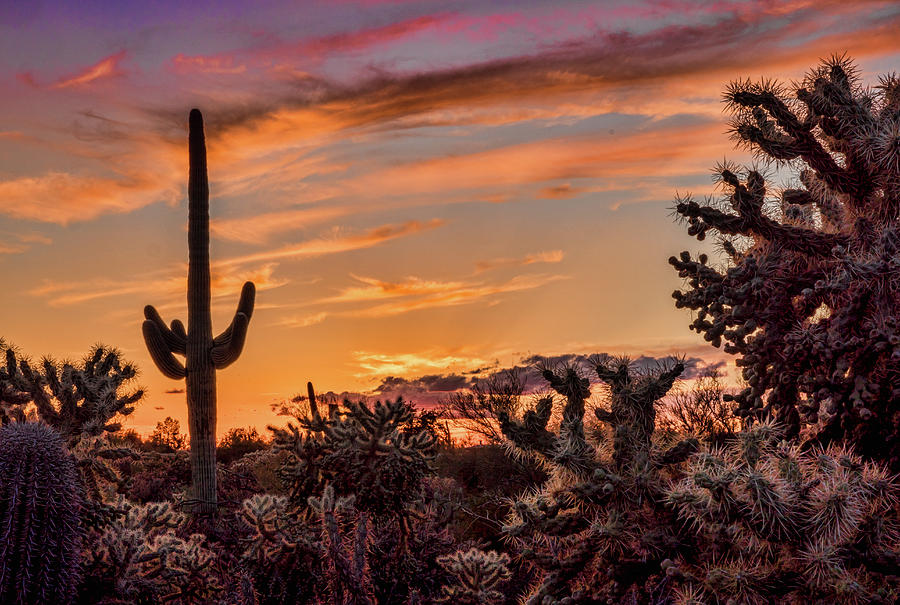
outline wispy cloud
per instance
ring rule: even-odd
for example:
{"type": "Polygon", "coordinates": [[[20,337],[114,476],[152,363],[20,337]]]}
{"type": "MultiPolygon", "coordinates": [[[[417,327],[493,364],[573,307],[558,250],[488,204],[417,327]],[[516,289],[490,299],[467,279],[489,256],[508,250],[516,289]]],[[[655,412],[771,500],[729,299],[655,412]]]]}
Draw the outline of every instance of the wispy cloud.
{"type": "Polygon", "coordinates": [[[425,351],[417,353],[396,353],[386,354],[367,351],[354,351],[353,356],[364,375],[375,376],[406,376],[439,370],[444,371],[485,366],[490,362],[478,356],[459,352],[425,351]]]}
{"type": "Polygon", "coordinates": [[[363,249],[378,245],[391,240],[433,229],[445,224],[441,219],[433,219],[427,222],[410,221],[400,224],[392,224],[379,226],[360,233],[346,233],[336,229],[331,237],[323,237],[271,250],[235,257],[221,261],[215,265],[224,267],[254,262],[262,262],[283,259],[300,259],[363,249]]]}
{"type": "MultiPolygon", "coordinates": [[[[128,54],[123,50],[112,55],[107,56],[96,63],[82,69],[74,74],[62,77],[48,87],[54,89],[62,89],[85,86],[99,80],[124,74],[120,64],[128,54]]],[[[19,78],[36,85],[35,77],[29,73],[22,73],[19,78]]]]}
{"type": "MultiPolygon", "coordinates": [[[[101,299],[140,294],[151,296],[157,300],[170,301],[174,298],[183,296],[186,285],[186,266],[179,269],[126,280],[102,278],[75,282],[63,282],[45,281],[39,286],[28,291],[29,295],[47,299],[49,305],[59,307],[79,304],[101,299]]],[[[253,281],[259,291],[267,290],[286,285],[287,280],[273,275],[278,264],[271,263],[247,270],[214,270],[211,279],[211,294],[213,298],[236,295],[245,281],[253,281]]]]}
{"type": "Polygon", "coordinates": [[[329,310],[296,316],[286,316],[277,325],[292,327],[306,327],[320,323],[330,317],[359,318],[377,318],[393,316],[415,311],[485,302],[496,305],[501,295],[535,289],[569,277],[564,275],[533,274],[516,276],[506,281],[494,283],[478,282],[425,280],[414,276],[399,282],[394,282],[359,276],[351,276],[357,281],[365,285],[347,287],[334,296],[322,298],[311,302],[310,306],[329,305],[329,310]],[[354,306],[350,309],[338,310],[333,307],[341,304],[354,306]]]}
{"type": "Polygon", "coordinates": [[[271,236],[281,233],[293,231],[338,218],[349,213],[349,209],[331,206],[327,207],[302,208],[257,214],[248,216],[225,219],[213,219],[210,226],[211,232],[221,238],[249,243],[265,243],[271,236]]]}
{"type": "Polygon", "coordinates": [[[525,266],[538,263],[558,263],[562,261],[564,257],[563,251],[559,250],[551,250],[553,251],[540,252],[531,254],[518,258],[499,258],[476,262],[476,271],[481,272],[504,267],[510,267],[525,266]]]}

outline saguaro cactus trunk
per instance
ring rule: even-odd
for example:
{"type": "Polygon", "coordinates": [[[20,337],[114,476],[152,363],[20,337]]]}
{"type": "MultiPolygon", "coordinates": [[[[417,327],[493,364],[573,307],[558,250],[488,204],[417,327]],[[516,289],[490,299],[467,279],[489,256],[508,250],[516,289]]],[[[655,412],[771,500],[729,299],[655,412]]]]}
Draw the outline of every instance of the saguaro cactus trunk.
{"type": "Polygon", "coordinates": [[[236,313],[229,327],[213,339],[210,309],[209,226],[209,194],[205,144],[202,116],[199,110],[193,109],[190,114],[189,131],[189,231],[188,236],[189,260],[187,300],[188,304],[188,331],[179,320],[173,320],[168,327],[152,305],[146,306],[143,333],[150,354],[160,371],[169,378],[186,380],[191,459],[193,511],[203,513],[215,513],[217,506],[215,444],[216,414],[216,371],[233,363],[240,356],[254,306],[255,286],[251,281],[244,284],[236,313]],[[185,355],[185,364],[181,363],[173,354],[185,355]]]}

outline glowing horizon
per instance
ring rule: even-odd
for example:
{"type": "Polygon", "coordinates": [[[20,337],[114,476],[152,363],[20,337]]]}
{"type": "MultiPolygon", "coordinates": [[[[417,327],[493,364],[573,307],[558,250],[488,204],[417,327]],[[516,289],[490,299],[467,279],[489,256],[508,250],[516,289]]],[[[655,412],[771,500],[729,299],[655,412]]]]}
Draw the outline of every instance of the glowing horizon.
{"type": "Polygon", "coordinates": [[[339,2],[209,3],[121,3],[113,9],[97,2],[0,7],[0,73],[6,93],[0,104],[0,258],[4,279],[0,336],[32,357],[79,358],[97,341],[116,347],[140,367],[149,395],[124,425],[146,434],[166,416],[187,420],[182,385],[158,374],[141,339],[142,307],[152,303],[168,318],[186,319],[187,117],[191,106],[203,110],[209,151],[214,327],[226,327],[244,279],[257,283],[257,307],[241,359],[219,376],[218,430],[280,422],[269,407],[314,383],[318,391],[406,394],[427,403],[468,377],[515,365],[530,356],[604,352],[656,356],[680,353],[714,364],[728,357],[687,329],[690,318],[669,297],[680,281],[665,259],[697,244],[668,214],[675,192],[712,193],[708,169],[719,159],[751,161],[729,141],[719,93],[734,78],[797,80],[823,57],[845,52],[855,59],[865,81],[898,68],[900,7],[894,2],[519,2],[421,2],[348,0],[339,2]],[[392,376],[396,391],[378,390],[392,376]]]}

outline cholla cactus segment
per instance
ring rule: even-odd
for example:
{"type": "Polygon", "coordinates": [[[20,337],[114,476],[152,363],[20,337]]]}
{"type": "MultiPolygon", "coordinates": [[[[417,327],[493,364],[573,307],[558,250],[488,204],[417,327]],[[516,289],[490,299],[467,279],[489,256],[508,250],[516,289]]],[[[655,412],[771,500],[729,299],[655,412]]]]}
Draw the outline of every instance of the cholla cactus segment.
{"type": "Polygon", "coordinates": [[[14,604],[70,603],[81,575],[80,569],[83,534],[80,518],[83,498],[74,461],[66,451],[57,432],[45,424],[16,422],[0,428],[0,602],[14,604]]]}
{"type": "Polygon", "coordinates": [[[725,263],[713,267],[705,254],[694,259],[687,251],[669,261],[687,281],[685,291],[675,291],[676,307],[691,309],[695,315],[691,328],[736,357],[748,386],[734,398],[743,418],[774,417],[792,438],[808,423],[821,443],[845,439],[867,456],[888,461],[895,471],[900,469],[900,425],[897,420],[900,392],[900,175],[897,102],[900,81],[894,76],[882,76],[880,86],[868,89],[859,82],[854,65],[844,57],[833,57],[812,70],[803,80],[789,87],[767,82],[738,81],[729,86],[724,97],[733,116],[732,131],[739,143],[755,151],[762,161],[791,168],[796,178],[785,188],[772,187],[761,169],[722,164],[714,171],[725,192],[722,200],[700,203],[687,196],[678,199],[675,210],[688,224],[688,233],[700,239],[717,232],[725,263]]]}
{"type": "Polygon", "coordinates": [[[694,440],[663,449],[654,440],[656,406],[684,369],[678,361],[651,371],[639,372],[626,359],[594,358],[590,368],[573,365],[539,368],[552,389],[565,398],[558,431],[551,430],[553,396],[541,398],[534,410],[526,411],[521,420],[501,414],[500,429],[517,451],[542,461],[550,477],[539,490],[523,495],[513,505],[502,532],[538,573],[538,584],[524,596],[526,603],[584,603],[652,600],[653,582],[662,582],[660,562],[664,555],[690,548],[671,512],[660,503],[668,480],[673,479],[677,466],[698,447],[694,440]],[[613,430],[612,450],[588,437],[585,422],[591,372],[609,386],[609,408],[595,410],[594,416],[613,430]]]}
{"type": "Polygon", "coordinates": [[[455,579],[455,584],[443,587],[443,596],[441,602],[456,603],[463,605],[487,605],[500,602],[504,596],[496,589],[511,576],[508,566],[511,561],[506,553],[485,552],[474,547],[466,551],[461,551],[439,558],[440,563],[455,579]]]}
{"type": "Polygon", "coordinates": [[[797,602],[894,602],[900,595],[896,571],[900,556],[897,539],[896,499],[900,486],[882,467],[863,461],[845,447],[832,446],[803,452],[781,440],[779,427],[766,424],[739,435],[728,447],[700,452],[691,459],[685,479],[668,491],[667,500],[697,532],[708,553],[718,553],[716,561],[704,563],[699,556],[679,567],[680,576],[722,602],[727,601],[767,603],[778,597],[797,602]]]}

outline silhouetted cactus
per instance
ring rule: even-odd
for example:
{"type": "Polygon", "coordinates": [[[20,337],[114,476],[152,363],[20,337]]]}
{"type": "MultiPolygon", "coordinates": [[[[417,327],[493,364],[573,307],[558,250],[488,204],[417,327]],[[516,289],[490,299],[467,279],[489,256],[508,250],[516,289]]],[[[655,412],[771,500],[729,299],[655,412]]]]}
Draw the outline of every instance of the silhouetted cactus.
{"type": "Polygon", "coordinates": [[[599,431],[586,431],[584,419],[587,398],[591,395],[591,382],[580,365],[539,368],[552,389],[565,398],[557,430],[550,430],[554,396],[544,396],[520,421],[501,414],[501,429],[517,453],[533,456],[545,466],[551,478],[538,491],[522,496],[515,504],[503,532],[518,547],[523,557],[539,571],[539,584],[526,595],[528,604],[594,603],[600,600],[650,602],[651,578],[659,573],[659,561],[686,546],[670,511],[661,504],[672,464],[682,461],[699,446],[695,440],[687,440],[662,450],[653,440],[655,408],[685,367],[677,361],[648,372],[638,372],[623,358],[596,357],[592,359],[595,375],[609,386],[610,410],[595,408],[595,417],[612,428],[611,448],[599,431]]]}
{"type": "Polygon", "coordinates": [[[733,115],[732,130],[735,138],[765,162],[794,170],[794,181],[784,188],[773,188],[758,168],[742,170],[726,162],[714,170],[726,193],[721,200],[698,203],[689,196],[677,199],[676,212],[689,223],[688,233],[702,240],[709,231],[717,233],[727,264],[714,268],[703,253],[695,261],[687,251],[668,260],[689,283],[685,292],[675,291],[676,306],[696,312],[691,327],[717,347],[724,341],[725,351],[736,355],[748,386],[736,396],[740,416],[759,418],[773,416],[793,438],[807,421],[822,444],[847,438],[862,454],[888,460],[895,469],[900,468],[900,167],[900,75],[883,75],[875,88],[861,86],[854,66],[843,57],[834,57],[810,72],[799,84],[789,87],[768,81],[757,84],[739,80],[729,86],[724,96],[733,115]]]}
{"type": "Polygon", "coordinates": [[[58,433],[46,424],[14,422],[0,428],[0,602],[14,604],[68,603],[73,599],[80,576],[80,563],[83,531],[80,520],[82,496],[74,461],[65,449],[58,433]]]}
{"type": "Polygon", "coordinates": [[[178,319],[167,326],[153,306],[147,305],[144,310],[143,336],[152,358],[162,373],[170,379],[186,379],[192,473],[192,497],[195,511],[212,514],[217,508],[215,445],[216,441],[216,370],[224,368],[237,360],[243,347],[255,301],[255,286],[251,281],[244,284],[237,310],[229,327],[213,339],[210,308],[209,223],[209,194],[205,142],[202,116],[198,109],[192,109],[189,120],[189,215],[188,228],[189,260],[187,297],[188,307],[188,331],[178,319]],[[175,357],[174,353],[186,356],[184,365],[175,357]]]}
{"type": "Polygon", "coordinates": [[[693,456],[685,479],[668,492],[667,499],[698,532],[706,548],[666,564],[667,574],[681,583],[685,594],[710,595],[718,602],[765,603],[780,601],[803,603],[895,603],[900,597],[900,553],[896,509],[900,487],[883,467],[862,460],[848,449],[835,446],[804,451],[781,440],[782,430],[768,422],[741,433],[724,448],[714,448],[693,456]]]}

